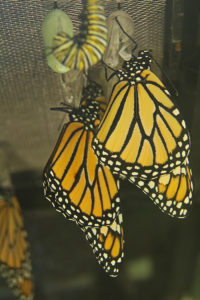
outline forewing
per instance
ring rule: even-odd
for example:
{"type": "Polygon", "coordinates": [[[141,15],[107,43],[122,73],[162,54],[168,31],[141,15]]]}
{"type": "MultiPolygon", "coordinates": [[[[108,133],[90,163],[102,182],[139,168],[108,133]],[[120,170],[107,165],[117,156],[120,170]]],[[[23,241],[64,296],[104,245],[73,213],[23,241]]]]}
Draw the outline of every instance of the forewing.
{"type": "Polygon", "coordinates": [[[105,166],[100,165],[96,156],[91,146],[91,142],[93,137],[93,132],[87,128],[87,131],[81,122],[72,122],[65,125],[54,151],[44,171],[43,181],[45,197],[50,200],[57,210],[67,217],[75,221],[80,225],[87,226],[98,226],[106,224],[111,224],[115,217],[119,207],[118,183],[113,176],[110,170],[105,166]]]}
{"type": "Polygon", "coordinates": [[[181,116],[180,112],[171,99],[169,93],[157,77],[149,70],[144,70],[141,74],[136,77],[134,82],[124,80],[120,81],[114,86],[109,103],[104,116],[100,124],[92,145],[95,152],[103,164],[108,165],[113,173],[120,175],[128,179],[133,176],[145,179],[156,178],[161,174],[168,173],[183,162],[188,155],[190,150],[190,137],[185,122],[181,116]]]}

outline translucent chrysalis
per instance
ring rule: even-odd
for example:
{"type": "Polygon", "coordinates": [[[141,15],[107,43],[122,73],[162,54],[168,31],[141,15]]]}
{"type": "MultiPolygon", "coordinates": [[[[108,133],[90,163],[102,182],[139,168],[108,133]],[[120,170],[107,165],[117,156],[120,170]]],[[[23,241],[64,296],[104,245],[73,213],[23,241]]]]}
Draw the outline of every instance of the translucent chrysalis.
{"type": "Polygon", "coordinates": [[[57,8],[47,14],[42,24],[42,32],[45,48],[45,54],[47,61],[48,64],[51,69],[58,73],[65,73],[69,71],[70,69],[58,61],[54,55],[52,54],[53,40],[58,33],[60,34],[64,33],[66,36],[66,33],[69,37],[73,37],[73,26],[71,20],[66,13],[61,10],[57,8]]]}

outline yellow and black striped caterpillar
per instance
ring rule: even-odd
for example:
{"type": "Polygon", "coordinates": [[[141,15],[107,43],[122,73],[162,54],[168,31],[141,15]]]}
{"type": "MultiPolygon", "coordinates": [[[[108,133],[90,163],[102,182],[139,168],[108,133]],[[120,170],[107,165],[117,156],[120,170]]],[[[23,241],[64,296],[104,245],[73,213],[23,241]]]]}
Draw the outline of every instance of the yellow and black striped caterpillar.
{"type": "Polygon", "coordinates": [[[82,19],[79,32],[76,36],[70,36],[63,32],[57,34],[54,39],[53,46],[53,50],[52,54],[56,57],[57,60],[65,66],[71,69],[77,69],[86,71],[89,67],[97,63],[101,59],[106,47],[107,43],[107,36],[106,19],[104,13],[104,9],[99,0],[82,0],[83,4],[83,8],[81,18],[82,19]]]}

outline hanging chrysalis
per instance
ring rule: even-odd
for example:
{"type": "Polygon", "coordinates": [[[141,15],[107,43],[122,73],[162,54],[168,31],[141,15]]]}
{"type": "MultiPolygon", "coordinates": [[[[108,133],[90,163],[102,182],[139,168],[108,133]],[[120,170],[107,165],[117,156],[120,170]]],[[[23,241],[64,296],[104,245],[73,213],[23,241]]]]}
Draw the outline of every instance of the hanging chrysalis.
{"type": "Polygon", "coordinates": [[[103,56],[104,65],[99,64],[91,69],[89,73],[90,78],[95,81],[103,87],[105,98],[109,100],[112,90],[113,86],[117,81],[117,77],[115,76],[110,79],[109,84],[105,77],[105,65],[106,65],[113,69],[116,69],[122,66],[123,61],[129,60],[132,55],[132,50],[134,46],[131,38],[134,38],[134,23],[131,17],[125,12],[121,10],[117,10],[108,16],[106,21],[108,32],[107,46],[103,56]]]}
{"type": "Polygon", "coordinates": [[[132,53],[131,52],[132,47],[133,49],[133,44],[130,38],[128,37],[134,37],[134,23],[131,17],[125,12],[121,10],[117,10],[108,16],[107,20],[108,36],[108,45],[104,54],[103,59],[104,63],[112,68],[114,68],[119,67],[120,63],[125,60],[129,60],[131,57],[132,53]],[[123,31],[127,32],[128,36],[123,32],[123,31]]]}
{"type": "Polygon", "coordinates": [[[78,70],[70,70],[70,71],[60,76],[60,81],[61,85],[64,95],[64,99],[63,99],[66,104],[71,105],[77,108],[79,107],[81,98],[82,96],[82,90],[84,86],[84,83],[86,83],[86,80],[82,71],[78,70]]]}
{"type": "Polygon", "coordinates": [[[52,54],[53,42],[54,39],[57,34],[64,34],[70,37],[73,37],[73,26],[71,20],[66,13],[59,9],[58,9],[56,5],[55,6],[55,7],[52,11],[48,13],[44,20],[42,24],[42,32],[45,48],[45,54],[49,67],[54,71],[58,73],[65,73],[69,71],[70,69],[66,66],[58,61],[54,55],[52,54]]]}

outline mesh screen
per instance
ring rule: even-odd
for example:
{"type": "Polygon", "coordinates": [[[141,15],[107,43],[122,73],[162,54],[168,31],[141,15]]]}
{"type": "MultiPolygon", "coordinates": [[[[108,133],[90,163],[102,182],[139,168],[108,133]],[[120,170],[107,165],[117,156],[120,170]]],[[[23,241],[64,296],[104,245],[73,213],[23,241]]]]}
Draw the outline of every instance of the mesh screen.
{"type": "MultiPolygon", "coordinates": [[[[0,114],[0,126],[1,130],[0,143],[8,155],[12,172],[16,172],[34,169],[39,170],[43,168],[58,136],[58,128],[64,115],[58,113],[49,111],[49,107],[57,105],[63,100],[64,94],[60,81],[60,75],[55,73],[48,68],[44,56],[44,47],[41,34],[41,24],[46,15],[53,7],[53,1],[32,1],[28,0],[22,1],[0,1],[0,76],[1,80],[0,85],[0,101],[1,105],[0,114]]],[[[162,61],[163,53],[164,21],[166,0],[149,1],[135,0],[130,0],[123,3],[122,8],[133,18],[135,25],[135,39],[141,48],[152,49],[154,57],[160,62],[162,61]]],[[[79,21],[79,16],[81,8],[81,1],[66,1],[62,0],[58,2],[58,7],[62,9],[72,18],[74,27],[77,28],[79,21]]],[[[107,16],[117,8],[115,0],[104,1],[107,16]]]]}

